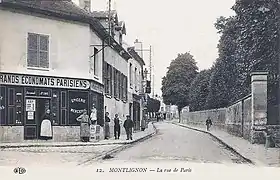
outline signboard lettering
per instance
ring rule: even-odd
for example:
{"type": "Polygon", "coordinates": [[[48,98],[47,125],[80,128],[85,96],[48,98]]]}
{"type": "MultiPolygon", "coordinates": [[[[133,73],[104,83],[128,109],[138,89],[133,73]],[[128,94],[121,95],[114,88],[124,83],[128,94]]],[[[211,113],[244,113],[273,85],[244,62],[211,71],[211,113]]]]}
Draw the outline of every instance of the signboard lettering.
{"type": "Polygon", "coordinates": [[[49,87],[64,88],[86,89],[88,89],[90,85],[89,81],[85,80],[72,79],[68,78],[47,77],[42,77],[30,75],[18,75],[6,74],[0,73],[0,84],[16,85],[29,86],[49,87]]]}

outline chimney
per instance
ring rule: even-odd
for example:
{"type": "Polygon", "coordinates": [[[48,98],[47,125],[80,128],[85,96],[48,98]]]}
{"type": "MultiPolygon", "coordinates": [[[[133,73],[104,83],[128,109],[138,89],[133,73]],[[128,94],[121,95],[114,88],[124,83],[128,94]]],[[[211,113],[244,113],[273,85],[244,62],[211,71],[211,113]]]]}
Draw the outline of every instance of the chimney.
{"type": "Polygon", "coordinates": [[[87,12],[91,12],[91,0],[79,0],[79,4],[80,8],[81,8],[87,11],[87,12]]]}
{"type": "Polygon", "coordinates": [[[143,50],[142,52],[143,47],[142,42],[140,42],[137,38],[134,43],[135,50],[142,59],[143,59],[143,50]]]}

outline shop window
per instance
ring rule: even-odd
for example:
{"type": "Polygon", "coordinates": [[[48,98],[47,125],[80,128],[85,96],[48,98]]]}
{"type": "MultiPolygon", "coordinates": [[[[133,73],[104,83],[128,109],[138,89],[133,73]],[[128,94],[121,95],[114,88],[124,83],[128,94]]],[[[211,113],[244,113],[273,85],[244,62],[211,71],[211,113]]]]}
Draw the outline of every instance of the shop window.
{"type": "Polygon", "coordinates": [[[7,110],[6,105],[6,87],[2,86],[0,88],[0,125],[6,125],[6,121],[7,123],[6,118],[7,120],[6,113],[6,108],[7,110]]]}
{"type": "Polygon", "coordinates": [[[68,101],[69,105],[68,116],[69,114],[69,121],[68,125],[78,125],[81,123],[77,121],[77,117],[81,115],[84,109],[88,111],[88,92],[78,91],[69,91],[68,93],[69,97],[68,101]]]}

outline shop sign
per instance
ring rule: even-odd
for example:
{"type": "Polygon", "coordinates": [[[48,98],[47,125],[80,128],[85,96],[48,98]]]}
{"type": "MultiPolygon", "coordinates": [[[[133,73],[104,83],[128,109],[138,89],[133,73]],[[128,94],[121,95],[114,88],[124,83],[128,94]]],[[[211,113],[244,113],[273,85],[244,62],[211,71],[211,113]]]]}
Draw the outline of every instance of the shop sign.
{"type": "Polygon", "coordinates": [[[95,82],[91,82],[90,85],[90,89],[93,91],[103,94],[104,93],[104,89],[103,85],[101,85],[95,82]]]}
{"type": "Polygon", "coordinates": [[[61,88],[80,89],[87,89],[91,86],[88,80],[84,80],[67,78],[49,77],[44,76],[24,75],[10,74],[0,73],[0,84],[6,85],[10,85],[29,86],[44,87],[61,88]]]}

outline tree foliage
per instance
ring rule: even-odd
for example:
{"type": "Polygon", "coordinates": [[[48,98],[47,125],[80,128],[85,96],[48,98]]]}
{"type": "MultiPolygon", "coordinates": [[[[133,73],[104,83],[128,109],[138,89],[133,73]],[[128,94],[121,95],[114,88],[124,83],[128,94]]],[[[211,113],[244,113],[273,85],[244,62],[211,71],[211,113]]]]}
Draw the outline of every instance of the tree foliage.
{"type": "Polygon", "coordinates": [[[279,40],[278,36],[279,28],[279,18],[277,14],[279,14],[278,4],[276,0],[256,0],[246,1],[237,1],[232,9],[236,12],[236,15],[228,18],[220,17],[215,24],[215,26],[221,35],[218,47],[219,51],[219,56],[214,65],[214,69],[212,75],[210,85],[210,91],[207,100],[207,104],[208,108],[216,108],[223,107],[250,93],[250,74],[254,71],[267,71],[270,73],[268,86],[269,96],[269,103],[276,102],[276,96],[274,91],[276,90],[278,80],[274,78],[278,71],[279,40]]]}
{"type": "Polygon", "coordinates": [[[184,54],[178,54],[177,58],[171,61],[171,62],[165,77],[163,77],[162,82],[162,89],[161,87],[164,104],[168,104],[177,105],[179,112],[181,112],[181,109],[186,106],[190,104],[189,96],[190,86],[193,80],[196,76],[198,73],[198,68],[195,61],[193,57],[190,53],[186,53],[184,54]]]}
{"type": "Polygon", "coordinates": [[[209,83],[211,75],[211,69],[209,70],[205,70],[201,71],[193,81],[190,87],[189,100],[190,98],[190,111],[198,111],[207,109],[206,102],[207,97],[209,92],[209,83]]]}
{"type": "Polygon", "coordinates": [[[152,98],[148,96],[147,107],[148,112],[158,112],[160,108],[160,101],[156,99],[152,98]]]}

